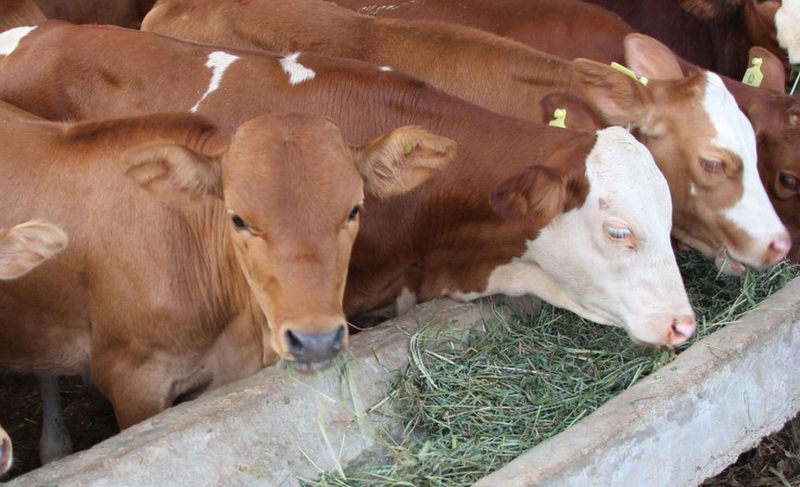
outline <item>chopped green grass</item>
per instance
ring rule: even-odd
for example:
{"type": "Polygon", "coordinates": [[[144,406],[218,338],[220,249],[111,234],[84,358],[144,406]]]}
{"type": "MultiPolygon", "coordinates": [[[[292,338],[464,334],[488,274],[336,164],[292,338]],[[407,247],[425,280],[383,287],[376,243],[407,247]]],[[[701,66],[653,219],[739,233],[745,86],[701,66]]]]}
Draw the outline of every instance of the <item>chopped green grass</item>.
{"type": "MultiPolygon", "coordinates": [[[[307,487],[362,486],[376,487],[385,486],[445,487],[468,486],[543,441],[563,431],[636,382],[676,357],[675,351],[646,349],[633,344],[623,331],[586,322],[574,314],[545,305],[538,316],[507,319],[498,314],[457,346],[443,346],[441,341],[429,341],[424,327],[412,340],[412,360],[388,395],[403,426],[400,438],[381,438],[388,452],[380,458],[367,458],[342,472],[322,473],[320,480],[303,480],[307,487]]],[[[735,320],[800,273],[800,267],[783,263],[768,271],[757,273],[751,271],[742,279],[718,275],[712,262],[695,253],[678,257],[686,287],[698,317],[698,334],[694,341],[735,320]]]]}

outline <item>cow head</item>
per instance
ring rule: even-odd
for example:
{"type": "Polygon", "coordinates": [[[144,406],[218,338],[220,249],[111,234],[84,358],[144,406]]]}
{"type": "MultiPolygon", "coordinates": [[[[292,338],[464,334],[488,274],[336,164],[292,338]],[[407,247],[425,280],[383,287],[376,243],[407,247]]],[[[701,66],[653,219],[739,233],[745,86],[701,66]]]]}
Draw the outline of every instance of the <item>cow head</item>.
{"type": "Polygon", "coordinates": [[[65,248],[68,242],[68,237],[64,231],[57,227],[48,223],[40,221],[33,221],[0,230],[0,280],[6,280],[18,278],[31,271],[40,264],[56,255],[65,248]]]}
{"type": "Polygon", "coordinates": [[[783,58],[782,48],[787,51],[790,62],[794,64],[800,63],[800,0],[679,0],[679,5],[687,12],[701,19],[711,21],[722,19],[739,11],[743,28],[751,44],[765,46],[772,52],[783,58]]]}
{"type": "Polygon", "coordinates": [[[759,89],[740,85],[737,89],[736,95],[741,107],[751,121],[755,130],[758,147],[759,163],[759,173],[763,184],[779,216],[788,229],[794,245],[788,257],[795,261],[800,261],[800,98],[788,96],[784,92],[786,78],[781,61],[766,49],[755,47],[750,50],[751,59],[755,57],[762,59],[761,70],[764,76],[759,89]]]}
{"type": "Polygon", "coordinates": [[[717,75],[706,71],[684,76],[674,54],[654,39],[638,34],[625,37],[626,62],[638,75],[647,77],[650,81],[645,85],[606,66],[586,60],[573,61],[587,98],[606,123],[630,127],[650,151],[669,184],[673,206],[673,235],[686,244],[714,257],[729,257],[735,268],[743,270],[741,263],[758,268],[773,265],[785,256],[791,244],[788,234],[775,213],[758,178],[755,136],[751,125],[717,75]]]}
{"type": "Polygon", "coordinates": [[[624,328],[635,341],[645,344],[675,346],[685,342],[695,331],[695,319],[684,288],[670,243],[671,205],[668,186],[646,148],[619,126],[600,130],[585,151],[585,164],[576,164],[576,147],[565,148],[551,156],[545,167],[529,168],[501,184],[493,192],[491,202],[495,211],[504,217],[531,220],[540,231],[528,240],[525,254],[493,272],[488,285],[507,293],[514,288],[536,294],[550,302],[599,323],[624,328]]]}
{"type": "Polygon", "coordinates": [[[266,115],[240,125],[230,137],[187,137],[193,144],[158,143],[137,148],[126,155],[128,173],[136,182],[174,202],[188,203],[210,199],[217,200],[223,227],[220,232],[233,248],[239,267],[268,322],[269,334],[264,343],[282,358],[295,362],[301,370],[314,370],[326,366],[347,344],[348,331],[341,304],[351,251],[358,229],[365,193],[385,198],[412,189],[449,162],[454,152],[454,142],[411,127],[401,128],[361,146],[347,147],[337,126],[327,118],[308,115],[266,115]]]}
{"type": "Polygon", "coordinates": [[[13,452],[11,440],[5,430],[0,426],[0,475],[5,474],[9,469],[13,462],[13,452]]]}

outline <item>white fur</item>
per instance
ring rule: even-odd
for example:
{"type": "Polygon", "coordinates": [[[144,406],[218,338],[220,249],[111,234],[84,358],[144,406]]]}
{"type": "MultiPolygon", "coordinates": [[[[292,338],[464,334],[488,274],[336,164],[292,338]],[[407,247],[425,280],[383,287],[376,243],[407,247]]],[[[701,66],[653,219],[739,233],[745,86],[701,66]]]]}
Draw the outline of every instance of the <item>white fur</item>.
{"type": "Polygon", "coordinates": [[[218,51],[210,54],[205,66],[213,70],[212,76],[208,87],[206,91],[194,106],[189,111],[196,112],[201,104],[208,96],[219,88],[223,75],[233,62],[239,59],[239,57],[222,51],[218,51]]]}
{"type": "Polygon", "coordinates": [[[372,16],[377,16],[380,12],[385,11],[390,11],[398,9],[400,5],[368,5],[370,6],[365,6],[358,9],[359,13],[372,16]]]}
{"type": "Polygon", "coordinates": [[[17,27],[0,33],[0,56],[8,56],[14,52],[18,46],[21,40],[36,28],[36,26],[31,27],[17,27]]]}
{"type": "Polygon", "coordinates": [[[284,72],[289,75],[289,83],[292,85],[296,85],[315,78],[315,72],[299,63],[300,52],[295,52],[281,59],[280,64],[284,72]]]}
{"type": "Polygon", "coordinates": [[[379,69],[384,72],[390,72],[394,70],[389,66],[381,66],[379,69]]]}
{"type": "Polygon", "coordinates": [[[417,295],[408,289],[410,288],[404,287],[401,292],[399,296],[396,300],[396,312],[398,316],[403,314],[416,305],[418,302],[417,295]]]}
{"type": "Polygon", "coordinates": [[[472,299],[493,294],[519,295],[534,294],[557,306],[565,308],[598,323],[622,327],[636,340],[654,344],[666,344],[671,331],[672,320],[693,315],[679,272],[670,241],[672,204],[667,183],[647,149],[622,128],[612,127],[597,132],[597,142],[587,158],[586,173],[591,189],[584,205],[558,217],[540,232],[536,240],[528,241],[526,251],[508,264],[496,268],[490,276],[487,288],[481,293],[448,293],[456,299],[472,299]],[[625,222],[631,230],[637,242],[636,250],[629,249],[607,238],[603,225],[610,217],[625,222]]]}
{"type": "Polygon", "coordinates": [[[782,5],[775,14],[775,22],[777,33],[777,39],[779,43],[788,53],[789,61],[793,64],[800,64],[800,0],[783,0],[782,5]]]}
{"type": "Polygon", "coordinates": [[[703,101],[703,105],[709,116],[717,134],[712,144],[738,155],[742,162],[743,167],[742,178],[743,190],[741,199],[731,207],[724,210],[723,214],[725,218],[742,230],[758,244],[749,246],[757,255],[738,255],[734,249],[730,249],[734,258],[748,264],[759,266],[762,253],[772,239],[786,232],[784,227],[771,204],[758,174],[756,141],[752,125],[739,108],[734,98],[726,88],[718,75],[707,72],[707,81],[703,101]]]}

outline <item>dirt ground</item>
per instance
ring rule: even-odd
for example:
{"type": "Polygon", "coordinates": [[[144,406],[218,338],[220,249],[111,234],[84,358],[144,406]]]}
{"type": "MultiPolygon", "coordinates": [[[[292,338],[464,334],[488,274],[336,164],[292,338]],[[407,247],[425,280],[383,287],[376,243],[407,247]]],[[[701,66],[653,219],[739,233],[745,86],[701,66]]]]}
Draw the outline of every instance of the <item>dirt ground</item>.
{"type": "MultiPolygon", "coordinates": [[[[12,438],[14,455],[13,468],[3,480],[8,480],[40,466],[39,453],[39,439],[41,431],[41,413],[39,388],[35,377],[5,374],[0,377],[0,423],[12,438]]],[[[119,432],[111,406],[99,393],[89,386],[85,386],[81,377],[61,379],[61,397],[67,426],[71,434],[75,452],[86,449],[119,432]]]]}

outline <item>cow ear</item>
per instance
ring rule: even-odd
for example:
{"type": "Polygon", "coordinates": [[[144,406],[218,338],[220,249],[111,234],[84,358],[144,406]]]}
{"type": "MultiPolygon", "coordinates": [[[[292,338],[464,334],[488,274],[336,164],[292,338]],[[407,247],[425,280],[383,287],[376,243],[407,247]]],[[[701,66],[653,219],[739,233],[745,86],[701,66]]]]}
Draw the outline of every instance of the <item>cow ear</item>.
{"type": "Polygon", "coordinates": [[[603,121],[593,109],[582,99],[574,95],[566,93],[554,93],[547,96],[541,100],[544,118],[543,123],[549,123],[554,117],[555,111],[561,109],[566,110],[564,120],[565,128],[576,130],[595,131],[605,127],[603,121]]]}
{"type": "Polygon", "coordinates": [[[433,134],[419,127],[404,126],[361,145],[350,145],[356,167],[363,176],[365,192],[379,198],[386,198],[410,191],[443,169],[455,158],[456,144],[453,140],[433,134]]]}
{"type": "Polygon", "coordinates": [[[557,216],[577,206],[581,198],[579,185],[573,183],[553,169],[545,166],[531,166],[501,183],[493,190],[490,196],[490,205],[496,213],[504,218],[529,222],[536,228],[540,228],[544,226],[557,216]]]}
{"type": "Polygon", "coordinates": [[[591,106],[603,119],[606,124],[613,125],[628,125],[641,126],[652,112],[653,100],[652,93],[640,82],[606,65],[584,59],[577,59],[572,62],[577,82],[582,86],[584,95],[591,106]]]}
{"type": "Polygon", "coordinates": [[[185,146],[165,142],[141,146],[127,152],[123,157],[126,168],[126,174],[140,185],[170,203],[180,205],[192,204],[208,197],[223,199],[221,168],[221,158],[217,155],[209,155],[195,151],[185,146]]]}
{"type": "Polygon", "coordinates": [[[786,88],[786,72],[782,61],[770,51],[760,46],[755,46],[750,48],[748,66],[752,66],[753,58],[760,58],[762,62],[760,67],[763,77],[759,87],[784,93],[786,88]]]}
{"type": "Polygon", "coordinates": [[[43,262],[53,257],[65,248],[68,242],[68,236],[63,230],[51,224],[40,221],[31,221],[8,229],[0,230],[0,280],[14,279],[22,276],[29,272],[43,262]]]}
{"type": "Polygon", "coordinates": [[[625,61],[629,68],[639,76],[643,76],[649,79],[680,79],[684,77],[678,58],[666,45],[651,37],[642,34],[634,33],[626,35],[624,42],[625,61]]]}
{"type": "Polygon", "coordinates": [[[742,5],[744,0],[678,0],[678,3],[683,10],[703,20],[709,20],[726,15],[732,12],[742,5]]]}

